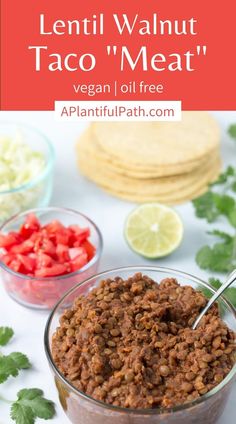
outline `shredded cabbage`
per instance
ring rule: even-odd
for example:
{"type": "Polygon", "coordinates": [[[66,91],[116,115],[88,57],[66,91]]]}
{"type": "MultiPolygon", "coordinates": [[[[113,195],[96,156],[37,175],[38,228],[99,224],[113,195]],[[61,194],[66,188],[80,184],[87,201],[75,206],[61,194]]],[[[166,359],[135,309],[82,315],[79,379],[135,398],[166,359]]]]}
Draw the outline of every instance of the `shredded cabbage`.
{"type": "Polygon", "coordinates": [[[5,137],[0,137],[0,192],[13,189],[27,183],[40,174],[45,165],[45,156],[40,152],[34,151],[30,146],[23,141],[21,136],[17,135],[15,138],[5,137]]]}
{"type": "Polygon", "coordinates": [[[17,134],[15,137],[1,136],[0,139],[0,222],[2,222],[11,216],[21,211],[29,208],[38,206],[38,201],[44,194],[45,189],[42,181],[29,189],[24,189],[14,193],[3,193],[4,191],[8,191],[19,188],[23,185],[28,183],[41,173],[46,164],[46,159],[43,153],[34,150],[26,143],[21,135],[17,134]]]}

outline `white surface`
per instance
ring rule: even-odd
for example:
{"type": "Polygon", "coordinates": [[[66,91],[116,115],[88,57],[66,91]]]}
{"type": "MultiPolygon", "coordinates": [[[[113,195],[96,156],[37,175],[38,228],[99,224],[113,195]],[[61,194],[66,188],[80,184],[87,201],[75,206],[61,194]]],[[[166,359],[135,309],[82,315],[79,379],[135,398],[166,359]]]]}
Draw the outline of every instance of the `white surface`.
{"type": "MultiPolygon", "coordinates": [[[[100,270],[126,265],[154,264],[139,257],[129,250],[123,237],[123,224],[126,217],[134,205],[120,200],[107,195],[97,187],[80,176],[76,167],[74,144],[84,125],[73,123],[59,123],[54,121],[53,113],[47,112],[0,112],[0,118],[14,121],[29,123],[36,126],[46,133],[55,146],[56,153],[55,185],[51,204],[75,208],[91,217],[101,229],[104,239],[104,250],[100,270]]],[[[43,339],[44,329],[48,314],[24,308],[11,300],[0,285],[0,325],[13,326],[16,335],[5,351],[22,351],[28,355],[33,365],[33,370],[22,372],[16,380],[10,378],[5,384],[0,386],[0,395],[13,400],[17,391],[25,387],[38,387],[43,389],[46,397],[54,400],[57,406],[57,416],[49,422],[53,424],[65,424],[69,423],[60,405],[44,352],[43,339]]],[[[208,274],[199,270],[194,260],[195,252],[208,240],[204,230],[208,227],[204,221],[195,218],[191,203],[176,208],[183,218],[185,229],[184,239],[180,248],[168,258],[156,261],[155,264],[175,268],[203,277],[208,278],[208,274]]],[[[236,147],[227,135],[225,130],[229,123],[236,122],[236,112],[218,112],[214,113],[222,127],[222,144],[225,163],[232,162],[235,157],[236,147]]],[[[233,399],[236,395],[236,386],[234,389],[223,416],[219,422],[221,424],[235,424],[236,405],[233,399]]],[[[11,424],[7,405],[0,402],[0,424],[11,424]]],[[[38,420],[39,424],[46,421],[38,420]]]]}

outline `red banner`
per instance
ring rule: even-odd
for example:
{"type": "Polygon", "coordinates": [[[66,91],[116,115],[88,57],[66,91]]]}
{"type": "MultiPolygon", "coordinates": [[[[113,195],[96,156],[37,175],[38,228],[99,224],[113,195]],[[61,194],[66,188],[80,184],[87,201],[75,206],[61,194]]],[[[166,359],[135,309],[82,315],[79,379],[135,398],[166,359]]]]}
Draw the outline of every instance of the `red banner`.
{"type": "Polygon", "coordinates": [[[233,48],[236,38],[235,13],[235,0],[229,0],[225,3],[182,0],[149,0],[144,2],[117,0],[76,0],[58,1],[38,0],[34,3],[30,0],[1,0],[1,110],[53,110],[55,100],[181,100],[183,110],[236,110],[234,53],[233,48]]]}

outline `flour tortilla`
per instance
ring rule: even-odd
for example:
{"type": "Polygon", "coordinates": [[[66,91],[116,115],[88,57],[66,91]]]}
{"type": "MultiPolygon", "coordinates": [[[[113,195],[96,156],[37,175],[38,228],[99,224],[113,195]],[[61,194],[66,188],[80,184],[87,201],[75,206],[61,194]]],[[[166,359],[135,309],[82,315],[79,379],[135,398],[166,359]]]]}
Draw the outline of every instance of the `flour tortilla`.
{"type": "Polygon", "coordinates": [[[175,167],[179,170],[182,168],[182,174],[184,171],[184,165],[188,163],[201,161],[205,157],[210,155],[212,151],[216,150],[219,146],[220,133],[218,125],[214,118],[206,112],[183,112],[181,122],[96,122],[92,124],[91,129],[93,136],[102,152],[104,152],[118,163],[123,164],[124,168],[144,169],[160,167],[164,169],[175,167]]]}

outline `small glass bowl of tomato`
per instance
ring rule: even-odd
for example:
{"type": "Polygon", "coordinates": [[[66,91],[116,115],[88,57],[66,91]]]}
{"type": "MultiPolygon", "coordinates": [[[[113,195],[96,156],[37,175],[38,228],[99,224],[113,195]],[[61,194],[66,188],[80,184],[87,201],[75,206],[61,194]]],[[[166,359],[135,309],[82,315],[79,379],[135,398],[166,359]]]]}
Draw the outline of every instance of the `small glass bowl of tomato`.
{"type": "Polygon", "coordinates": [[[37,309],[51,309],[61,298],[66,292],[77,284],[94,275],[97,271],[101,255],[103,242],[101,232],[92,220],[75,210],[57,207],[49,207],[29,210],[16,215],[4,223],[0,228],[0,266],[3,283],[8,294],[16,301],[25,306],[37,309]]]}

